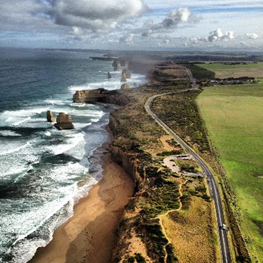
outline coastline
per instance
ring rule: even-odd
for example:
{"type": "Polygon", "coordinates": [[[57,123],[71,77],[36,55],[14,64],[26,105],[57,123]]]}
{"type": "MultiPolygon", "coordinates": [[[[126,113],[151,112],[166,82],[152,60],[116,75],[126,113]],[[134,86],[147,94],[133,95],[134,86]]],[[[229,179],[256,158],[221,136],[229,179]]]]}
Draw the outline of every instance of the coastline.
{"type": "Polygon", "coordinates": [[[123,169],[123,168],[113,161],[109,152],[105,153],[112,140],[111,138],[93,153],[95,154],[99,151],[102,153],[101,158],[103,165],[103,177],[97,184],[92,187],[87,196],[79,201],[74,207],[74,216],[58,228],[55,232],[52,241],[45,247],[39,248],[34,256],[29,262],[32,263],[44,263],[48,262],[65,263],[79,262],[100,263],[104,263],[110,261],[112,251],[117,241],[116,232],[118,226],[125,207],[133,193],[134,185],[132,179],[123,169]]]}

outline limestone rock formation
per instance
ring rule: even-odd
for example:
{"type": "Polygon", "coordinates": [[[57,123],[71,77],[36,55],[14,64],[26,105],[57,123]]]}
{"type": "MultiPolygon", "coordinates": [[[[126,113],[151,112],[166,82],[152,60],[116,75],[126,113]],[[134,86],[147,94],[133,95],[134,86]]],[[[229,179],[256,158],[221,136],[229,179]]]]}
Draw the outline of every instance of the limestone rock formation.
{"type": "Polygon", "coordinates": [[[96,89],[92,90],[86,90],[78,91],[74,94],[73,98],[73,102],[78,103],[93,103],[101,101],[101,99],[105,97],[105,89],[96,89]]]}
{"type": "Polygon", "coordinates": [[[47,122],[55,122],[56,120],[56,118],[53,113],[49,110],[47,112],[47,122]]]}
{"type": "Polygon", "coordinates": [[[57,124],[56,122],[55,127],[59,130],[70,129],[74,129],[74,125],[72,124],[72,120],[71,116],[62,112],[60,112],[56,120],[57,124]]]}
{"type": "Polygon", "coordinates": [[[112,77],[111,73],[109,71],[108,73],[108,79],[111,79],[112,77]]]}
{"type": "Polygon", "coordinates": [[[131,75],[130,71],[126,68],[125,68],[122,73],[123,75],[124,73],[127,79],[131,79],[131,75]]]}
{"type": "Polygon", "coordinates": [[[121,90],[129,90],[131,88],[128,84],[124,84],[121,86],[121,90]]]}
{"type": "Polygon", "coordinates": [[[113,63],[114,69],[114,71],[119,71],[121,66],[121,65],[120,61],[115,60],[113,63]]]}
{"type": "Polygon", "coordinates": [[[127,81],[126,74],[124,72],[122,73],[121,82],[126,82],[127,81]]]}
{"type": "Polygon", "coordinates": [[[123,66],[127,68],[129,68],[130,62],[129,61],[121,60],[121,66],[123,66]]]}
{"type": "Polygon", "coordinates": [[[129,103],[129,99],[124,95],[115,90],[111,91],[106,90],[101,88],[101,89],[77,91],[74,95],[73,97],[73,101],[77,103],[98,103],[96,102],[103,103],[107,103],[114,104],[122,106],[127,104],[129,103]]]}

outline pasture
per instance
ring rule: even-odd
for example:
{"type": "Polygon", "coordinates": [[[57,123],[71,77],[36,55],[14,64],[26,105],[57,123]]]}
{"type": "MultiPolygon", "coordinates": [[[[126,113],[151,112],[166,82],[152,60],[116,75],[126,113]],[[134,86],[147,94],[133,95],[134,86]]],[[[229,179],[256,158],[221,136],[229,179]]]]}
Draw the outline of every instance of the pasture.
{"type": "Polygon", "coordinates": [[[224,78],[235,77],[235,78],[247,76],[248,77],[263,78],[263,62],[257,62],[259,63],[244,64],[230,65],[226,65],[222,63],[206,64],[199,64],[197,65],[208,70],[215,72],[216,76],[216,78],[224,78]]]}
{"type": "MultiPolygon", "coordinates": [[[[240,222],[241,230],[246,242],[248,248],[254,263],[257,257],[258,262],[263,262],[263,83],[255,85],[218,86],[207,88],[197,99],[199,110],[207,128],[208,132],[209,138],[216,149],[220,160],[226,172],[227,178],[237,197],[237,204],[240,209],[241,218],[240,222]]],[[[208,65],[210,70],[212,66],[215,68],[215,65],[208,65]]],[[[222,66],[217,66],[218,69],[222,66]]]]}

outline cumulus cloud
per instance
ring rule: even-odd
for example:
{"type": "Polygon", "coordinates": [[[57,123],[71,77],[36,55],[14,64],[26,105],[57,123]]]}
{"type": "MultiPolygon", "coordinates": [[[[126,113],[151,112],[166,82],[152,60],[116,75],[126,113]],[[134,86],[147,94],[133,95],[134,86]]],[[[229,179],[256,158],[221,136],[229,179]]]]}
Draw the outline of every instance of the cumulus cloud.
{"type": "Polygon", "coordinates": [[[201,44],[217,42],[224,41],[228,41],[233,40],[235,39],[234,32],[232,31],[226,31],[225,33],[219,28],[215,30],[214,30],[209,33],[209,36],[205,37],[193,37],[189,39],[190,44],[194,45],[201,44]]]}
{"type": "Polygon", "coordinates": [[[254,40],[259,38],[258,34],[254,33],[247,33],[246,36],[251,39],[255,39],[254,40]]]}
{"type": "Polygon", "coordinates": [[[232,31],[226,31],[224,34],[223,31],[219,28],[210,32],[208,38],[207,38],[209,42],[214,42],[222,40],[233,40],[234,38],[234,32],[232,31]]]}
{"type": "Polygon", "coordinates": [[[191,15],[191,11],[187,8],[180,8],[178,9],[172,10],[168,15],[162,22],[163,27],[168,28],[176,26],[180,23],[187,22],[189,21],[191,15]]]}
{"type": "Polygon", "coordinates": [[[50,0],[50,7],[47,13],[54,21],[57,24],[61,25],[85,28],[89,29],[94,31],[99,30],[115,28],[118,23],[132,17],[138,16],[142,14],[147,10],[147,6],[143,2],[142,0],[129,0],[123,1],[109,0],[105,1],[101,0],[50,0]]]}

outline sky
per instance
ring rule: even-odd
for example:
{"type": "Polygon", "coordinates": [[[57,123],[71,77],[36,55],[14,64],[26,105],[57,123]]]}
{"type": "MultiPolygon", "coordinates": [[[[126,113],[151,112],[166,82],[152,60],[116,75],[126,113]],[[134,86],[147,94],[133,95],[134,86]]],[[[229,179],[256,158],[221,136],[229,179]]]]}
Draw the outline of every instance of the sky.
{"type": "Polygon", "coordinates": [[[108,49],[154,50],[176,50],[189,51],[193,50],[208,51],[263,51],[263,0],[179,0],[55,0],[0,0],[0,47],[47,48],[108,49]]]}

